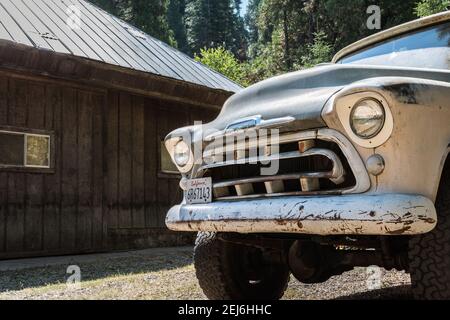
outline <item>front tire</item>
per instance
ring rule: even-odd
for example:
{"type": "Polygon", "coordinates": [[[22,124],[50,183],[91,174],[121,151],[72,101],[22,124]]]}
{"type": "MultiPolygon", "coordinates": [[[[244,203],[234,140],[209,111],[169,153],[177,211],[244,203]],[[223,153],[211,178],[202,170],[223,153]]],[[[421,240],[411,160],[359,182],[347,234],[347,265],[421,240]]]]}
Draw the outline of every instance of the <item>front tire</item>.
{"type": "Polygon", "coordinates": [[[256,299],[269,300],[280,299],[283,295],[288,283],[290,274],[287,264],[280,262],[276,262],[271,259],[267,259],[267,252],[259,249],[227,242],[219,240],[217,233],[209,232],[199,232],[197,238],[194,253],[194,262],[197,276],[200,286],[207,297],[213,300],[252,300],[256,299]]]}
{"type": "Polygon", "coordinates": [[[438,219],[436,228],[428,233],[412,237],[409,242],[409,264],[412,286],[412,292],[415,299],[431,299],[450,300],[450,163],[447,162],[442,174],[438,193],[435,205],[437,212],[438,219]]]}

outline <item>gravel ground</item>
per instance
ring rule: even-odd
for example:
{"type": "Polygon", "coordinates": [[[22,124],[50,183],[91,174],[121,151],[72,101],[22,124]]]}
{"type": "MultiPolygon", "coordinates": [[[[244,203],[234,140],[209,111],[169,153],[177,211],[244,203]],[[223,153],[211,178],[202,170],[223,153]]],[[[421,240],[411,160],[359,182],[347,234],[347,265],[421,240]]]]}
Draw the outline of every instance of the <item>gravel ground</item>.
{"type": "MultiPolygon", "coordinates": [[[[83,258],[78,261],[71,261],[71,264],[77,264],[81,270],[82,281],[78,286],[69,286],[65,283],[70,275],[66,273],[68,266],[66,262],[54,262],[45,266],[34,266],[10,270],[0,265],[0,299],[68,299],[72,300],[83,299],[206,299],[198,285],[192,263],[192,247],[187,247],[178,248],[154,249],[127,253],[126,255],[94,255],[87,259],[83,258]]],[[[381,288],[373,290],[367,290],[367,283],[371,273],[365,268],[358,268],[339,276],[333,277],[323,284],[308,285],[302,284],[292,278],[284,298],[296,300],[307,299],[410,299],[409,285],[410,281],[409,275],[403,272],[381,270],[381,288]]]]}

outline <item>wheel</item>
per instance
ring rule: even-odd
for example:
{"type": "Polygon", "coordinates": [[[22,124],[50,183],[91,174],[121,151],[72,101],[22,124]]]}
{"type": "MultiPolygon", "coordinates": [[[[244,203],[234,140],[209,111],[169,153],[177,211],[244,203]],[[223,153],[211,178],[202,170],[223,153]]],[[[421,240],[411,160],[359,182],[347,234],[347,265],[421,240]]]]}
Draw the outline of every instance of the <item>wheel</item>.
{"type": "Polygon", "coordinates": [[[197,237],[194,253],[194,261],[196,273],[200,286],[207,297],[213,300],[250,300],[254,299],[269,300],[280,299],[283,295],[288,283],[290,274],[287,264],[269,259],[269,254],[263,250],[243,245],[239,245],[219,240],[217,233],[209,232],[200,232],[197,237]]]}
{"type": "Polygon", "coordinates": [[[409,242],[409,264],[412,286],[412,293],[416,299],[450,299],[450,166],[448,162],[443,171],[437,196],[435,205],[437,212],[438,219],[436,228],[428,233],[412,237],[409,242]]]}

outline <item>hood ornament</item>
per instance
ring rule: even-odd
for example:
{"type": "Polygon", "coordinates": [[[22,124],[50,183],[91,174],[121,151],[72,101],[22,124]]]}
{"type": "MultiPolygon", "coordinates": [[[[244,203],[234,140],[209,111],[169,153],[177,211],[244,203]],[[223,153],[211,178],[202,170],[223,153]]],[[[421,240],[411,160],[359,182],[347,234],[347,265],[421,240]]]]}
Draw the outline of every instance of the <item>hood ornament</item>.
{"type": "Polygon", "coordinates": [[[262,119],[262,115],[257,115],[255,116],[247,117],[239,119],[227,125],[225,129],[221,131],[216,132],[205,137],[204,141],[211,141],[219,137],[224,137],[229,136],[236,135],[250,129],[258,130],[262,129],[277,128],[295,121],[295,117],[289,116],[279,118],[275,118],[267,120],[262,119]]]}

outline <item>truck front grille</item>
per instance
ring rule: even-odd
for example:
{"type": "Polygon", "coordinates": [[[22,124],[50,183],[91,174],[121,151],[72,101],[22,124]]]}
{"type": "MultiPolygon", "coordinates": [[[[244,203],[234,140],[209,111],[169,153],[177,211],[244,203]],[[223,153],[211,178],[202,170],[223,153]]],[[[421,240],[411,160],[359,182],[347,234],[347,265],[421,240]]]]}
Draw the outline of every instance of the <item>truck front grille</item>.
{"type": "Polygon", "coordinates": [[[354,190],[357,186],[357,181],[350,165],[338,141],[320,136],[317,131],[309,131],[289,134],[280,136],[278,149],[271,146],[268,138],[264,150],[260,149],[256,156],[252,149],[251,142],[247,141],[235,144],[231,154],[225,146],[221,145],[215,146],[204,153],[203,157],[210,160],[197,171],[197,177],[212,177],[215,201],[226,200],[235,200],[260,197],[270,197],[292,195],[300,195],[339,194],[354,190]],[[264,174],[272,166],[276,166],[274,161],[278,161],[278,170],[273,174],[268,175],[264,174]]]}

